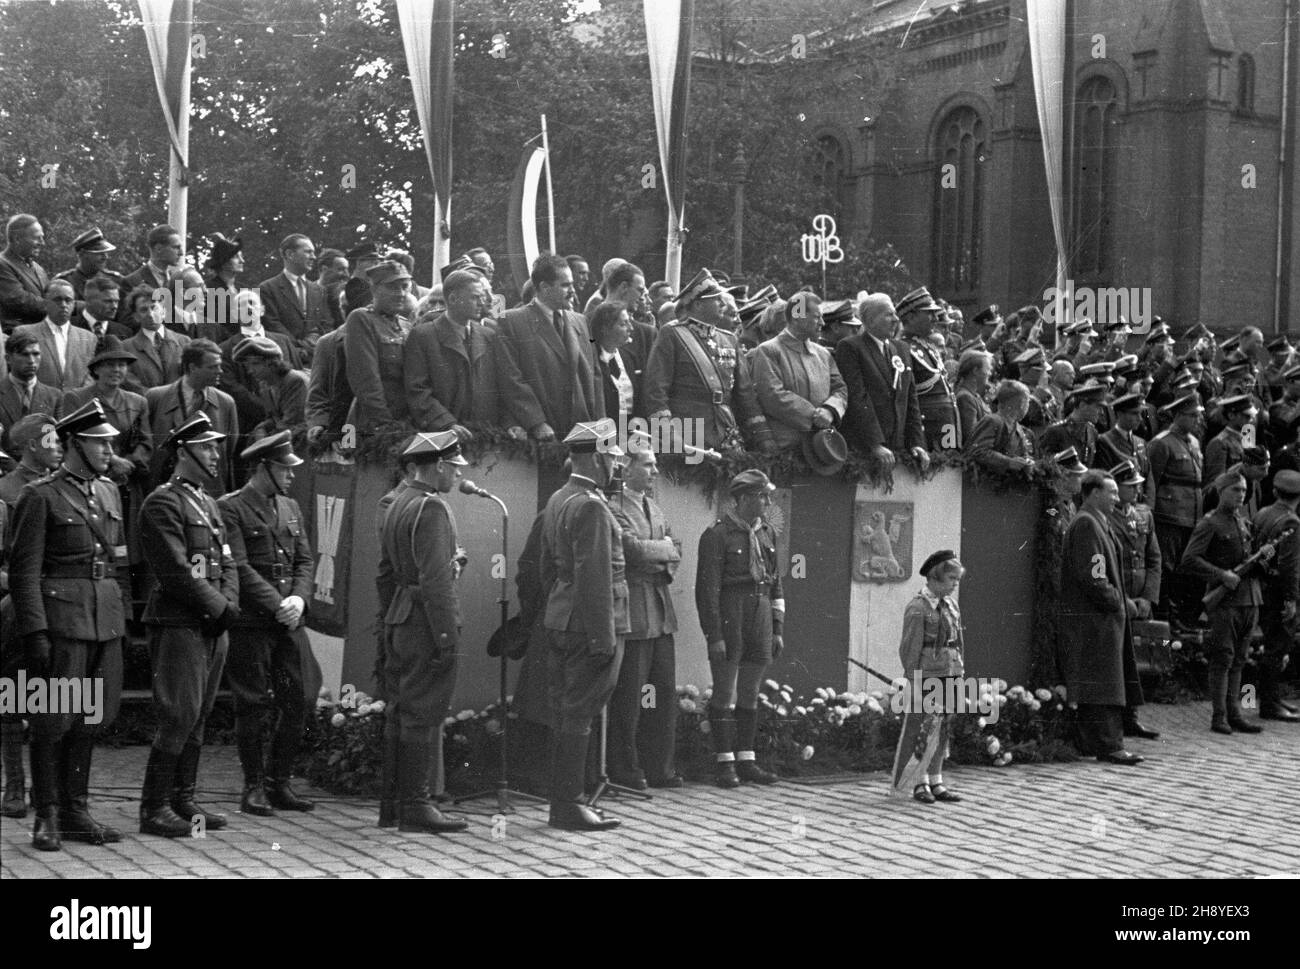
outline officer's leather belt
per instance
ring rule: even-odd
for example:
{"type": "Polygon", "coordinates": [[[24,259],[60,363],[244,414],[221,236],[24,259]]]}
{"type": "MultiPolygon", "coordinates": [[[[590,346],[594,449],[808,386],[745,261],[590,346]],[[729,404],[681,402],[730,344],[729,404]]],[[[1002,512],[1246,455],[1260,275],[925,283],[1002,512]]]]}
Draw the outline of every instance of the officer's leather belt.
{"type": "Polygon", "coordinates": [[[719,390],[716,390],[711,392],[711,403],[714,405],[721,405],[726,403],[726,398],[724,392],[719,390]]]}
{"type": "Polygon", "coordinates": [[[112,562],[97,561],[93,563],[50,563],[43,568],[42,573],[43,578],[65,578],[98,580],[116,577],[116,565],[112,562]]]}
{"type": "Polygon", "coordinates": [[[735,577],[725,578],[721,581],[722,588],[742,588],[757,594],[770,594],[771,582],[756,583],[752,578],[746,577],[743,578],[735,577]]]}
{"type": "Polygon", "coordinates": [[[261,571],[264,576],[272,580],[280,580],[292,578],[290,567],[282,563],[276,563],[269,566],[263,566],[261,571]],[[269,575],[263,570],[269,568],[269,575]]]}

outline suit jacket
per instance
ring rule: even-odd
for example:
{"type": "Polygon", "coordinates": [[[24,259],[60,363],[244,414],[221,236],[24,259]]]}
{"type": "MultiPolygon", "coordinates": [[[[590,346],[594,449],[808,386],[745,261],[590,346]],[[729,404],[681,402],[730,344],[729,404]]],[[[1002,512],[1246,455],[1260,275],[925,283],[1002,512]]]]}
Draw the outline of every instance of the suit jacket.
{"type": "Polygon", "coordinates": [[[0,449],[11,455],[17,461],[21,456],[12,450],[9,440],[9,433],[13,425],[24,416],[36,413],[44,413],[54,418],[61,402],[62,395],[58,389],[37,382],[33,390],[30,406],[24,409],[22,405],[18,388],[10,377],[0,378],[0,449]]]}
{"type": "Polygon", "coordinates": [[[477,320],[469,323],[463,340],[456,325],[444,314],[431,321],[419,324],[412,329],[406,344],[404,382],[415,429],[422,431],[441,431],[458,424],[473,422],[498,423],[498,389],[496,383],[495,340],[477,320]]]}
{"type": "Polygon", "coordinates": [[[886,355],[882,355],[871,335],[863,332],[839,341],[834,352],[834,357],[848,390],[848,407],[845,415],[844,432],[849,441],[866,452],[881,445],[893,451],[903,451],[926,445],[912,368],[908,365],[910,351],[905,345],[893,340],[885,342],[886,355]],[[894,367],[895,359],[902,369],[894,367]]]}
{"type": "Polygon", "coordinates": [[[95,353],[97,341],[93,334],[69,324],[66,351],[66,361],[60,365],[53,335],[47,322],[43,322],[21,326],[14,331],[16,335],[20,333],[29,333],[37,337],[40,343],[41,357],[37,378],[41,382],[65,392],[83,387],[90,381],[87,366],[95,353]]]}
{"type": "MultiPolygon", "coordinates": [[[[115,320],[103,320],[107,327],[107,333],[123,341],[127,340],[134,334],[131,328],[115,320]]],[[[87,311],[83,308],[72,317],[71,326],[89,332],[94,333],[93,327],[87,311]]]]}
{"type": "Polygon", "coordinates": [[[562,311],[564,333],[562,339],[547,312],[535,302],[505,312],[497,322],[496,377],[502,416],[530,431],[544,422],[562,439],[577,422],[597,419],[604,414],[604,404],[597,387],[594,354],[585,321],[581,315],[567,310],[562,311]]]}
{"type": "Polygon", "coordinates": [[[1015,458],[1032,458],[1034,454],[1032,436],[1020,423],[1009,421],[1005,416],[991,412],[977,422],[966,444],[966,453],[981,466],[1000,471],[1010,471],[1010,459],[1015,458]]]}
{"type": "MultiPolygon", "coordinates": [[[[151,489],[162,481],[165,463],[173,456],[162,445],[169,433],[194,413],[183,413],[179,379],[172,383],[150,389],[145,393],[151,419],[153,457],[150,472],[151,489]]],[[[205,490],[215,498],[234,489],[233,466],[234,446],[239,434],[239,424],[234,400],[227,394],[214,387],[204,388],[201,410],[208,415],[214,430],[227,435],[220,443],[221,459],[217,480],[205,484],[205,490]]]]}
{"type": "Polygon", "coordinates": [[[323,333],[332,328],[332,321],[326,303],[325,292],[319,283],[304,279],[306,291],[306,309],[301,308],[293,288],[285,274],[281,272],[259,284],[264,310],[263,324],[268,331],[276,331],[288,335],[299,347],[309,349],[323,333]]]}
{"type": "Polygon", "coordinates": [[[167,279],[158,280],[150,263],[146,262],[140,268],[124,277],[118,316],[118,320],[128,326],[132,325],[129,318],[131,314],[129,294],[137,288],[145,288],[152,291],[160,287],[170,289],[173,296],[173,311],[165,322],[165,327],[186,336],[184,323],[179,322],[179,312],[184,307],[176,305],[174,300],[175,290],[171,288],[167,279]]]}
{"type": "Polygon", "coordinates": [[[843,418],[847,405],[847,389],[830,350],[814,342],[799,340],[784,332],[758,345],[750,361],[758,401],[764,412],[776,443],[784,449],[795,446],[813,430],[813,417],[816,410],[823,407],[831,411],[835,424],[843,418]]]}
{"type": "Polygon", "coordinates": [[[18,325],[41,322],[47,314],[44,293],[49,283],[48,273],[39,263],[23,261],[7,248],[0,253],[0,325],[5,335],[11,334],[18,325]]]}
{"type": "Polygon", "coordinates": [[[641,640],[676,633],[678,625],[669,589],[676,563],[681,558],[661,509],[653,499],[644,496],[649,509],[648,518],[640,497],[624,490],[610,498],[609,506],[622,530],[622,541],[629,594],[629,639],[641,640]]]}
{"type": "Polygon", "coordinates": [[[353,401],[353,396],[347,377],[344,347],[345,329],[341,326],[324,335],[316,345],[310,374],[306,408],[307,427],[323,426],[331,439],[341,433],[353,401]]]}
{"type": "Polygon", "coordinates": [[[1059,636],[1061,641],[1062,668],[1070,702],[1124,707],[1136,681],[1136,669],[1128,670],[1124,654],[1133,655],[1123,576],[1116,545],[1106,522],[1085,509],[1076,514],[1066,530],[1061,559],[1059,636]]]}
{"type": "Polygon", "coordinates": [[[138,357],[129,367],[131,375],[140,386],[147,389],[174,382],[181,377],[181,352],[191,342],[189,337],[162,327],[157,344],[142,329],[125,341],[126,347],[138,357]]]}

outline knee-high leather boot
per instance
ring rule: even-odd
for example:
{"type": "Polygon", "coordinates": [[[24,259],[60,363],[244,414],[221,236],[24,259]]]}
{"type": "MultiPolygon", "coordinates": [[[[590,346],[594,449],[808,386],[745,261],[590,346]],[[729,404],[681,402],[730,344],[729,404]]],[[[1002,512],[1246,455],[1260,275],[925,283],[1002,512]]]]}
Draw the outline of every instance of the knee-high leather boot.
{"type": "Polygon", "coordinates": [[[275,813],[267,800],[264,788],[263,713],[260,710],[236,717],[236,738],[239,758],[244,779],[240,809],[242,813],[258,816],[270,816],[275,813]]]}
{"type": "Polygon", "coordinates": [[[88,812],[88,793],[90,769],[94,751],[95,735],[92,731],[69,732],[63,740],[62,770],[59,823],[63,839],[101,845],[120,842],[122,838],[120,831],[96,821],[88,812]]]}
{"type": "Polygon", "coordinates": [[[11,722],[7,720],[0,725],[0,755],[3,759],[4,785],[2,813],[4,817],[21,818],[26,817],[27,809],[25,793],[26,782],[23,763],[22,721],[11,722]]]}
{"type": "Polygon", "coordinates": [[[401,741],[398,752],[400,799],[398,830],[405,832],[434,833],[447,833],[461,831],[468,827],[468,822],[463,818],[443,815],[434,804],[429,796],[428,779],[431,743],[401,741]]]}
{"type": "Polygon", "coordinates": [[[192,822],[195,817],[203,816],[205,829],[218,830],[225,828],[228,822],[226,816],[203,808],[196,803],[197,774],[202,746],[194,742],[188,742],[184,747],[177,762],[171,801],[171,806],[177,815],[192,822]]]}
{"type": "Polygon", "coordinates": [[[60,851],[62,846],[58,822],[58,783],[61,740],[46,738],[34,733],[32,738],[30,754],[32,779],[32,799],[36,817],[32,838],[33,846],[42,851],[60,851]]]}
{"type": "Polygon", "coordinates": [[[171,792],[179,755],[164,751],[152,746],[146,769],[141,798],[139,833],[172,838],[189,836],[191,830],[190,822],[176,814],[168,802],[171,792]]]}

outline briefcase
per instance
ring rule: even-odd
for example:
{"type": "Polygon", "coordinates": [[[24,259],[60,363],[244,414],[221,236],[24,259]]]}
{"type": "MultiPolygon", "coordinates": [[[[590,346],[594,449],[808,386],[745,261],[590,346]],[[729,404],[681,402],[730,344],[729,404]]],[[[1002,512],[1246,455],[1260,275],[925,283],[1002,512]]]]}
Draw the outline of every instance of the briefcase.
{"type": "Polygon", "coordinates": [[[1168,623],[1148,620],[1137,620],[1130,624],[1138,673],[1142,676],[1161,677],[1168,674],[1172,665],[1172,653],[1170,627],[1168,623]]]}

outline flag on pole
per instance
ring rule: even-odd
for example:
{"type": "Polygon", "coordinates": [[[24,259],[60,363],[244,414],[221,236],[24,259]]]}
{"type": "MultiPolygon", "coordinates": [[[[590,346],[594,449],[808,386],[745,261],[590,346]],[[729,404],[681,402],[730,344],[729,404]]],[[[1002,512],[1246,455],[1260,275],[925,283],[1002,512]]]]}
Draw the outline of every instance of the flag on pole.
{"type": "Polygon", "coordinates": [[[684,227],[684,200],[687,122],[691,60],[693,41],[694,0],[643,0],[654,109],[661,165],[660,176],[668,206],[668,232],[664,278],[676,290],[680,287],[681,263],[684,227]]]}
{"type": "Polygon", "coordinates": [[[171,149],[168,212],[169,223],[179,232],[183,246],[187,229],[187,201],[189,166],[188,156],[191,58],[191,34],[193,14],[193,0],[139,0],[142,21],[158,94],[164,115],[171,149]]]}
{"type": "Polygon", "coordinates": [[[436,228],[435,234],[434,273],[449,262],[450,240],[450,200],[452,177],[452,148],[454,0],[396,0],[404,47],[415,105],[434,188],[436,228]]]}
{"type": "Polygon", "coordinates": [[[537,207],[541,178],[546,159],[544,150],[539,146],[525,147],[517,168],[510,193],[507,221],[507,257],[517,286],[522,289],[524,283],[529,278],[531,266],[541,252],[537,229],[537,207]]]}
{"type": "Polygon", "coordinates": [[[1063,179],[1063,154],[1065,147],[1063,71],[1066,54],[1066,0],[1028,0],[1027,13],[1032,72],[1045,166],[1052,224],[1057,253],[1055,318],[1058,332],[1067,319],[1066,293],[1067,287],[1065,221],[1065,205],[1063,179]]]}

